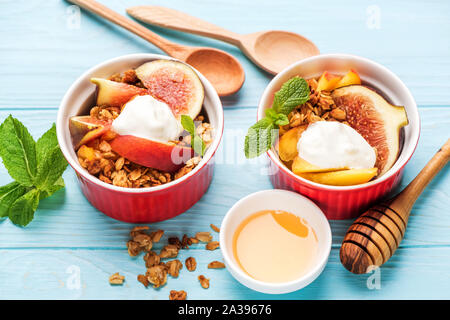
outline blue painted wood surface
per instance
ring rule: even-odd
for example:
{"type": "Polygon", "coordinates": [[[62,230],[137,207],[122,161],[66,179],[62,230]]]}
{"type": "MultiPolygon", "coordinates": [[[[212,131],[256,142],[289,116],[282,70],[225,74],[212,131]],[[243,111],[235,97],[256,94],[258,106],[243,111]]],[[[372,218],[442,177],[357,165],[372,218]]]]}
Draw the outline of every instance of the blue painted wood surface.
{"type": "MultiPolygon", "coordinates": [[[[0,298],[167,299],[170,289],[187,290],[189,299],[385,299],[450,298],[450,177],[447,167],[429,186],[414,207],[405,238],[395,255],[381,270],[381,289],[367,288],[368,275],[356,276],[346,271],[339,262],[339,247],[346,230],[352,221],[332,221],[333,246],[328,265],[321,276],[305,289],[290,294],[273,296],[254,292],[241,285],[225,270],[208,270],[205,265],[212,260],[221,260],[220,249],[210,253],[199,244],[181,253],[181,260],[194,255],[200,265],[194,274],[182,269],[179,279],[169,279],[168,284],[159,290],[145,289],[136,279],[137,274],[145,272],[142,257],[129,258],[125,245],[131,225],[112,220],[94,209],[82,195],[72,168],[65,171],[66,188],[40,203],[35,220],[25,228],[17,228],[7,220],[0,220],[0,298]],[[115,272],[123,273],[127,279],[123,287],[109,286],[108,277],[115,272]],[[201,289],[196,278],[201,273],[212,279],[209,290],[201,289]],[[80,273],[79,286],[75,276],[80,273]]],[[[286,1],[193,0],[188,2],[177,0],[164,2],[139,0],[125,1],[101,1],[122,14],[128,5],[162,4],[208,20],[236,32],[247,33],[265,29],[285,29],[301,33],[315,42],[323,53],[342,52],[365,56],[383,64],[397,73],[411,90],[419,105],[422,124],[422,132],[418,148],[406,168],[402,186],[406,185],[420,170],[432,155],[450,136],[450,18],[450,2],[443,0],[427,1],[348,1],[344,4],[334,1],[286,1]]],[[[55,120],[59,102],[70,84],[86,69],[102,61],[119,55],[140,52],[162,52],[150,44],[86,12],[82,12],[78,23],[69,4],[63,1],[28,0],[24,1],[0,0],[0,122],[11,114],[23,121],[35,137],[40,136],[55,120]]],[[[218,162],[212,184],[205,196],[190,210],[174,219],[156,224],[152,227],[166,230],[166,236],[208,231],[210,222],[219,225],[226,211],[240,198],[255,191],[272,188],[268,178],[263,175],[265,161],[248,161],[243,159],[241,141],[225,134],[218,155],[218,162]]],[[[271,77],[257,68],[234,47],[214,40],[153,28],[162,35],[180,43],[214,46],[230,52],[243,63],[247,77],[243,88],[237,95],[222,99],[225,106],[225,129],[245,130],[256,118],[256,107],[261,94],[271,77]]],[[[10,181],[7,171],[0,164],[0,181],[2,185],[10,181]]]]}

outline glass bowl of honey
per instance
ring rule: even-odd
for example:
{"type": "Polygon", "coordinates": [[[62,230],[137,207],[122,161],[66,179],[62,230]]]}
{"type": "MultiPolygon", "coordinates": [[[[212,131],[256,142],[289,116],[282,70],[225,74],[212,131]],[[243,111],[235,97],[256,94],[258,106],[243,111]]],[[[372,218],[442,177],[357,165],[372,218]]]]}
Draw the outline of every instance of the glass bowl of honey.
{"type": "Polygon", "coordinates": [[[296,291],[306,286],[316,279],[324,269],[330,253],[332,240],[330,224],[319,207],[306,197],[290,191],[282,190],[265,190],[248,195],[236,203],[228,212],[222,222],[220,236],[220,244],[225,263],[228,270],[240,283],[256,291],[272,294],[278,294],[296,291]]]}

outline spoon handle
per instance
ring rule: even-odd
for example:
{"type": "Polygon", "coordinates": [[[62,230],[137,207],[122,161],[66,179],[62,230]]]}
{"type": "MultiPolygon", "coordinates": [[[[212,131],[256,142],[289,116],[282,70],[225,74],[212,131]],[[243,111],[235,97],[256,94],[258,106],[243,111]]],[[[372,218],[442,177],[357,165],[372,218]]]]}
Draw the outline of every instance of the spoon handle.
{"type": "Polygon", "coordinates": [[[105,6],[93,0],[67,0],[70,2],[79,6],[88,11],[104,18],[122,27],[146,40],[159,48],[171,56],[178,58],[185,56],[179,53],[186,51],[187,47],[181,46],[169,41],[154,33],[138,23],[119,14],[105,6]]]}
{"type": "Polygon", "coordinates": [[[148,6],[137,6],[128,8],[127,13],[136,19],[144,22],[162,27],[200,35],[227,42],[234,45],[239,45],[240,41],[241,35],[227,30],[215,25],[179,11],[164,7],[146,5],[148,6]]]}

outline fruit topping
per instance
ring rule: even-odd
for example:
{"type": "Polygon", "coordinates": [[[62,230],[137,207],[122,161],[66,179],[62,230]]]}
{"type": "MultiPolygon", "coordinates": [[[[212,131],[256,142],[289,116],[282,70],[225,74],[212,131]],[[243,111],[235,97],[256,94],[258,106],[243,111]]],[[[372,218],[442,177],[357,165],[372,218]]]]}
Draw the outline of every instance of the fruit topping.
{"type": "Polygon", "coordinates": [[[337,107],[345,110],[347,117],[347,121],[351,127],[355,129],[376,151],[377,157],[375,167],[379,169],[379,176],[383,175],[392,167],[396,160],[400,149],[400,129],[408,123],[407,115],[403,107],[391,105],[385,99],[372,89],[359,85],[352,85],[337,89],[332,92],[332,97],[337,107]]]}
{"type": "Polygon", "coordinates": [[[193,157],[194,153],[192,148],[177,145],[171,142],[165,143],[142,138],[130,135],[124,135],[122,136],[118,136],[111,141],[109,141],[113,151],[125,158],[135,163],[167,172],[173,172],[182,167],[186,161],[193,157]]]}
{"type": "Polygon", "coordinates": [[[352,70],[350,70],[346,75],[342,77],[338,83],[337,82],[336,88],[344,87],[345,86],[357,84],[361,84],[361,81],[359,76],[356,71],[352,70]]]}
{"type": "Polygon", "coordinates": [[[76,150],[82,145],[87,143],[92,140],[99,137],[104,134],[109,130],[111,126],[111,122],[107,121],[99,120],[90,116],[75,116],[70,118],[69,125],[69,130],[72,138],[72,142],[76,150]]]}
{"type": "Polygon", "coordinates": [[[188,115],[193,119],[198,115],[202,107],[204,96],[204,91],[203,86],[196,72],[189,66],[181,62],[165,60],[156,60],[144,64],[136,69],[136,74],[151,95],[156,98],[166,103],[172,110],[177,119],[183,114],[188,115]]]}
{"type": "Polygon", "coordinates": [[[124,83],[112,81],[104,79],[98,78],[93,78],[89,81],[97,85],[97,106],[121,107],[133,97],[137,95],[143,95],[148,94],[148,90],[132,85],[124,83]]]}
{"type": "Polygon", "coordinates": [[[299,126],[291,129],[282,135],[279,141],[278,147],[279,157],[284,161],[289,161],[294,160],[298,153],[297,148],[297,144],[302,132],[306,129],[307,125],[302,125],[304,126],[299,126]]]}
{"type": "Polygon", "coordinates": [[[341,77],[332,74],[327,71],[325,71],[321,76],[318,81],[317,91],[321,91],[326,90],[326,91],[330,91],[334,89],[339,81],[340,81],[341,77]]]}
{"type": "Polygon", "coordinates": [[[355,169],[335,171],[328,172],[312,173],[299,173],[300,176],[314,182],[329,185],[340,186],[344,186],[360,184],[365,183],[369,181],[376,176],[377,172],[377,168],[368,168],[366,169],[355,169]]]}
{"type": "Polygon", "coordinates": [[[295,174],[300,175],[304,173],[309,173],[328,172],[342,170],[347,169],[349,168],[326,168],[320,167],[310,163],[298,156],[294,158],[292,165],[292,170],[295,174]]]}

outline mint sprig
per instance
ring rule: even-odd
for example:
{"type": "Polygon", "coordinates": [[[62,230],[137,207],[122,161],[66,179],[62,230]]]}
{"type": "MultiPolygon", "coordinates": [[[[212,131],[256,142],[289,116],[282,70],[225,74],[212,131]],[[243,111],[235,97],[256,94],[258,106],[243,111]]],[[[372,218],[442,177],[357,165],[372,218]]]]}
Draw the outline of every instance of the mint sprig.
{"type": "Polygon", "coordinates": [[[0,153],[3,163],[9,174],[15,181],[4,186],[0,187],[0,217],[8,217],[15,225],[25,226],[32,221],[40,200],[52,195],[56,191],[64,187],[64,182],[61,176],[67,167],[67,163],[59,148],[56,136],[56,128],[54,124],[36,143],[27,129],[21,122],[10,115],[0,126],[0,153]]]}
{"type": "Polygon", "coordinates": [[[181,123],[184,129],[190,134],[191,138],[191,145],[195,152],[200,155],[203,156],[206,148],[206,146],[204,142],[200,136],[196,133],[196,128],[193,120],[190,116],[186,115],[181,115],[181,123]]]}
{"type": "Polygon", "coordinates": [[[245,139],[244,150],[246,158],[252,158],[260,155],[269,150],[278,138],[278,128],[289,123],[288,116],[290,112],[300,105],[308,101],[310,93],[309,87],[305,79],[298,77],[294,77],[283,84],[280,90],[275,93],[272,108],[267,109],[265,112],[265,117],[260,120],[249,128],[245,139]]]}

